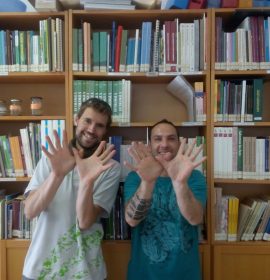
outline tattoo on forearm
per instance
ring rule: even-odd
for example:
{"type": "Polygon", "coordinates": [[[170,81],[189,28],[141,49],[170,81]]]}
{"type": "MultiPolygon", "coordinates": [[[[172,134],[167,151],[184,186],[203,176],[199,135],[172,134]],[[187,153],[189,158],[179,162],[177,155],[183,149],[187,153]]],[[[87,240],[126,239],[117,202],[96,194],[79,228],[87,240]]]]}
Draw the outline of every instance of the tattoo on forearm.
{"type": "Polygon", "coordinates": [[[136,220],[140,220],[144,219],[148,211],[151,206],[151,199],[144,199],[139,197],[137,193],[131,198],[131,199],[127,207],[127,215],[132,219],[136,220]]]}

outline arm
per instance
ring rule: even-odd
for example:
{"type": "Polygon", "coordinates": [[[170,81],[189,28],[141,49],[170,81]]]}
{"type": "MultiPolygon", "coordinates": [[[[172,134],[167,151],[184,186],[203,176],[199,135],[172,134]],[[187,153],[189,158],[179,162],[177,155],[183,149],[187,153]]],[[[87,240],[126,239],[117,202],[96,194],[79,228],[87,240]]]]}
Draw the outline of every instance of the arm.
{"type": "Polygon", "coordinates": [[[166,161],[159,156],[157,158],[167,172],[170,177],[172,181],[177,200],[177,203],[180,211],[185,218],[191,225],[195,225],[200,224],[203,220],[203,206],[195,197],[188,185],[188,179],[194,169],[204,161],[207,159],[204,156],[200,161],[195,161],[198,155],[202,149],[202,146],[198,147],[192,155],[192,151],[196,143],[195,140],[185,151],[185,138],[181,142],[178,152],[175,158],[170,161],[166,161]]]}
{"type": "Polygon", "coordinates": [[[75,162],[74,158],[71,154],[68,147],[67,135],[64,130],[63,137],[63,141],[61,146],[60,141],[56,131],[54,131],[54,135],[56,142],[55,147],[50,138],[46,137],[50,148],[50,152],[45,149],[45,147],[42,147],[42,150],[49,160],[51,165],[51,171],[48,177],[37,189],[30,192],[30,193],[24,202],[25,206],[25,215],[27,219],[32,219],[37,216],[49,206],[55,195],[66,174],[73,169],[75,162]]]}
{"type": "Polygon", "coordinates": [[[93,190],[94,184],[99,175],[113,165],[113,162],[109,162],[115,153],[114,146],[110,144],[106,149],[106,142],[102,141],[97,149],[93,155],[88,158],[84,159],[81,158],[77,150],[73,149],[80,180],[79,188],[76,203],[76,209],[77,217],[80,229],[84,230],[92,226],[100,215],[103,210],[100,206],[94,204],[93,199],[93,190]]]}
{"type": "Polygon", "coordinates": [[[156,180],[162,171],[162,166],[155,159],[152,155],[148,147],[146,147],[143,143],[139,143],[133,142],[131,147],[128,151],[129,153],[135,161],[135,165],[132,165],[125,163],[129,168],[137,172],[141,179],[140,185],[136,192],[131,198],[126,205],[125,212],[125,217],[126,221],[130,226],[134,227],[140,223],[146,216],[149,209],[151,205],[152,196],[156,180]]]}

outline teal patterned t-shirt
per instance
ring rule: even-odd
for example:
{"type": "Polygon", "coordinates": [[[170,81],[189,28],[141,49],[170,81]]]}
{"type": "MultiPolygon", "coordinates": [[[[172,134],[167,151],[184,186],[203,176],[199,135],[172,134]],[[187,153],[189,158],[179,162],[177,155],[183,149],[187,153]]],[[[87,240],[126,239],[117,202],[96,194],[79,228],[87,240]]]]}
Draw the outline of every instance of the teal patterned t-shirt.
{"type": "MultiPolygon", "coordinates": [[[[156,183],[155,188],[153,193],[152,204],[147,216],[138,226],[132,229],[132,251],[131,258],[128,269],[128,280],[146,279],[149,280],[162,280],[166,279],[175,280],[197,280],[201,279],[198,245],[198,231],[197,226],[190,225],[180,213],[171,181],[169,177],[159,177],[156,183]]],[[[194,170],[188,180],[188,184],[194,195],[204,206],[206,202],[206,185],[204,176],[199,171],[194,170]]],[[[126,202],[133,196],[140,184],[140,177],[134,172],[130,172],[125,182],[124,193],[126,202]]]]}

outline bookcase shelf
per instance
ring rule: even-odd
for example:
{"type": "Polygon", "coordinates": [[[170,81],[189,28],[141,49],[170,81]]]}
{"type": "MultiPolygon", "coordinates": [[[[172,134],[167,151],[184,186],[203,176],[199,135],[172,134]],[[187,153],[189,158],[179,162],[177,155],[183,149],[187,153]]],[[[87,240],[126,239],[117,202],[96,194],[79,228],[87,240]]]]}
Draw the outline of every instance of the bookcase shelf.
{"type": "MultiPolygon", "coordinates": [[[[270,259],[269,251],[270,245],[268,241],[256,241],[252,240],[244,241],[239,241],[239,234],[236,241],[218,240],[221,236],[217,234],[221,221],[221,226],[226,227],[224,221],[220,220],[219,212],[221,208],[217,208],[217,200],[219,196],[220,190],[224,196],[222,201],[226,201],[225,196],[229,197],[228,202],[228,212],[223,212],[227,219],[229,215],[229,200],[231,196],[239,198],[239,205],[245,203],[247,199],[258,198],[270,195],[270,181],[262,176],[262,180],[250,178],[235,179],[235,174],[231,173],[231,176],[225,175],[226,178],[215,178],[214,171],[216,167],[217,154],[217,149],[215,149],[215,136],[217,132],[225,133],[229,132],[231,128],[238,132],[241,130],[243,134],[243,138],[261,138],[270,136],[270,117],[268,108],[269,74],[270,67],[264,66],[266,60],[259,60],[263,63],[251,64],[246,64],[245,60],[239,64],[239,70],[234,70],[228,68],[235,67],[234,60],[225,59],[222,55],[223,50],[216,47],[218,43],[232,37],[237,28],[245,17],[250,16],[270,15],[270,10],[266,8],[260,9],[212,9],[212,23],[211,32],[212,36],[211,45],[211,126],[212,135],[211,140],[212,155],[211,190],[211,242],[213,250],[212,258],[213,272],[213,279],[253,279],[258,278],[267,280],[270,276],[270,272],[269,267],[266,262],[270,259]],[[260,105],[261,121],[216,121],[215,116],[216,106],[222,101],[216,99],[215,80],[233,81],[242,86],[244,80],[249,81],[249,86],[256,79],[262,81],[262,87],[255,90],[263,92],[263,100],[260,105]],[[248,69],[252,65],[258,69],[248,69]],[[226,68],[226,62],[228,70],[218,68],[221,67],[226,68]],[[217,35],[220,31],[225,33],[217,35]],[[264,67],[267,69],[259,69],[264,67]],[[245,269],[243,265],[245,262],[245,269]]],[[[246,147],[242,153],[249,162],[253,162],[257,159],[249,159],[246,147]]],[[[249,47],[244,48],[244,51],[251,49],[257,42],[249,40],[249,47]]],[[[222,154],[222,162],[226,164],[229,159],[222,154]]],[[[248,59],[252,57],[253,61],[247,60],[250,62],[259,61],[254,59],[255,55],[253,51],[248,59]]],[[[234,146],[235,153],[244,147],[238,146],[234,146]]],[[[259,54],[263,47],[257,47],[259,54]]],[[[241,157],[237,157],[236,161],[238,164],[241,157]]],[[[256,157],[261,153],[256,150],[256,157]]],[[[239,226],[239,217],[240,209],[237,216],[239,226]]],[[[242,24],[242,28],[246,28],[247,25],[242,24]]],[[[226,150],[226,144],[221,148],[226,150]]],[[[248,35],[252,31],[246,31],[248,35]]],[[[252,24],[254,29],[256,24],[252,24]]],[[[237,35],[243,31],[238,31],[237,35]]],[[[264,58],[261,54],[259,58],[264,58]]],[[[256,221],[255,215],[253,220],[256,221]]],[[[229,51],[229,47],[225,50],[229,51]]]]}
{"type": "MultiPolygon", "coordinates": [[[[43,119],[52,120],[56,120],[61,119],[65,120],[67,126],[71,126],[68,116],[69,101],[68,94],[68,12],[61,12],[59,13],[0,13],[0,30],[6,32],[6,41],[7,59],[5,64],[0,66],[0,80],[1,86],[0,99],[5,99],[8,109],[10,104],[10,100],[15,98],[22,100],[22,110],[21,115],[17,116],[6,115],[0,117],[0,136],[4,135],[7,137],[20,136],[20,129],[28,127],[30,123],[39,124],[43,119]],[[38,59],[38,64],[35,64],[35,72],[34,69],[34,55],[30,56],[33,52],[33,44],[30,48],[30,38],[41,36],[41,21],[49,20],[54,21],[58,20],[58,30],[56,31],[59,41],[55,43],[58,47],[58,53],[64,50],[63,55],[57,57],[63,65],[63,69],[58,68],[50,72],[49,70],[44,67],[42,73],[38,67],[43,67],[42,61],[38,59]],[[43,115],[39,116],[32,115],[30,105],[32,96],[39,96],[43,98],[43,115]],[[14,41],[17,35],[21,44],[16,53],[11,44],[8,47],[8,38],[14,41]],[[28,35],[28,42],[21,38],[27,38],[28,35]],[[25,55],[26,59],[22,59],[25,55]]],[[[29,240],[15,239],[2,239],[0,242],[0,280],[21,279],[23,262],[29,244],[29,240]]],[[[8,177],[0,178],[0,190],[5,189],[7,194],[18,192],[22,193],[30,180],[29,176],[23,177],[8,177]]],[[[39,55],[45,57],[45,52],[41,54],[41,46],[39,49],[39,55]]]]}
{"type": "MultiPolygon", "coordinates": [[[[244,136],[270,136],[270,111],[268,110],[269,96],[265,96],[263,107],[263,119],[259,122],[214,122],[214,105],[215,79],[230,80],[238,80],[263,79],[263,88],[266,93],[270,90],[270,69],[246,70],[223,70],[215,69],[215,51],[216,31],[215,18],[221,16],[228,27],[232,23],[236,9],[213,9],[209,10],[165,10],[107,11],[102,10],[90,11],[70,11],[66,13],[0,13],[0,28],[4,29],[33,28],[38,29],[38,20],[58,16],[65,19],[65,72],[18,72],[0,73],[1,92],[0,97],[8,100],[14,97],[23,99],[23,116],[0,116],[0,135],[11,133],[17,135],[19,129],[31,122],[37,123],[44,119],[65,119],[69,137],[73,134],[73,81],[82,80],[113,81],[124,79],[132,82],[131,121],[124,123],[114,122],[108,135],[121,135],[125,144],[135,140],[146,141],[147,133],[147,128],[162,118],[166,118],[174,122],[179,129],[181,136],[190,137],[201,135],[206,137],[207,169],[208,201],[206,214],[207,226],[207,238],[200,246],[203,280],[215,279],[224,280],[230,279],[251,280],[259,278],[263,280],[270,279],[269,263],[270,259],[269,246],[268,242],[256,241],[237,242],[215,241],[215,187],[221,187],[225,195],[236,195],[242,200],[246,197],[250,197],[261,194],[270,195],[270,180],[219,178],[214,178],[214,129],[218,127],[233,127],[242,128],[244,136]],[[205,13],[207,18],[206,51],[206,70],[186,73],[164,72],[157,73],[131,72],[112,72],[72,71],[72,53],[73,49],[72,28],[81,26],[82,21],[90,22],[92,31],[111,31],[113,19],[127,29],[134,30],[141,27],[142,22],[148,20],[154,22],[157,18],[162,22],[179,18],[179,22],[187,23],[195,19],[201,18],[205,13]],[[203,82],[207,94],[206,107],[206,122],[188,123],[187,112],[183,104],[168,92],[166,88],[177,74],[182,74],[192,85],[196,82],[203,82]],[[29,106],[29,98],[37,93],[45,99],[45,111],[43,116],[31,116],[29,106]]],[[[23,260],[30,241],[13,239],[0,241],[1,252],[0,257],[1,280],[15,280],[20,279],[23,260]]],[[[104,256],[108,264],[109,280],[124,279],[130,252],[130,241],[103,241],[104,256]]],[[[24,189],[30,178],[4,178],[0,181],[0,185],[13,189],[24,189]]],[[[252,9],[252,11],[261,11],[261,9],[252,9]]]]}
{"type": "MultiPolygon", "coordinates": [[[[123,143],[129,143],[134,140],[147,142],[147,128],[163,118],[173,121],[179,128],[181,136],[190,137],[194,137],[198,135],[209,137],[210,111],[210,99],[208,94],[210,90],[210,41],[206,41],[206,69],[199,71],[178,73],[172,72],[161,72],[157,73],[145,72],[124,72],[74,71],[70,71],[69,80],[69,96],[73,101],[73,83],[78,80],[114,81],[124,79],[131,81],[131,117],[129,122],[124,123],[114,122],[109,132],[109,136],[116,135],[121,135],[123,138],[123,143]],[[178,74],[182,74],[193,86],[195,82],[203,82],[206,93],[206,113],[208,117],[206,121],[189,123],[186,109],[182,103],[168,92],[166,87],[178,74]]],[[[110,34],[112,27],[112,22],[115,21],[118,25],[122,25],[124,29],[128,29],[131,35],[135,34],[135,29],[141,29],[143,21],[151,21],[153,24],[153,31],[155,22],[158,18],[161,22],[160,29],[165,20],[172,21],[176,18],[181,22],[186,23],[191,22],[195,19],[202,18],[205,13],[208,21],[206,27],[208,33],[210,29],[210,16],[208,10],[170,10],[166,11],[154,10],[118,11],[69,11],[69,57],[73,58],[73,51],[75,44],[72,38],[72,29],[81,27],[84,21],[91,24],[91,33],[105,31],[110,34]]],[[[129,258],[130,242],[120,241],[105,241],[103,245],[104,251],[104,256],[107,261],[109,274],[109,279],[125,279],[125,274],[122,269],[119,269],[119,262],[115,255],[121,252],[127,257],[118,257],[125,267],[129,258]],[[117,276],[117,269],[119,272],[117,276]]],[[[200,245],[203,275],[205,280],[210,278],[210,252],[209,239],[206,238],[205,243],[200,245]]],[[[210,216],[210,212],[206,210],[206,220],[209,221],[210,216]]],[[[69,70],[73,69],[72,60],[69,60],[69,70]]],[[[73,112],[73,104],[70,104],[69,111],[73,112]]],[[[206,150],[211,151],[206,140],[206,150]]],[[[210,223],[207,222],[206,230],[210,229],[210,223]]],[[[211,169],[207,165],[207,172],[211,169]]],[[[210,177],[208,173],[207,177],[208,181],[210,177]]]]}

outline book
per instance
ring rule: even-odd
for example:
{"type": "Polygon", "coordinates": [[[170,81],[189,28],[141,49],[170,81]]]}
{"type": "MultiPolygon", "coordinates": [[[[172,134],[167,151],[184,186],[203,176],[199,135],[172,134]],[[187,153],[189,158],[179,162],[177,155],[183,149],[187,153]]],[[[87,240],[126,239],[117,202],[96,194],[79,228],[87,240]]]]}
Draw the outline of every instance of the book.
{"type": "Polygon", "coordinates": [[[220,8],[221,2],[221,0],[207,0],[207,8],[220,8]]]}
{"type": "Polygon", "coordinates": [[[183,102],[186,107],[187,110],[188,120],[192,122],[196,119],[194,107],[194,90],[193,88],[187,80],[181,75],[177,75],[167,86],[167,90],[172,94],[178,99],[183,102]]]}
{"type": "Polygon", "coordinates": [[[238,6],[238,0],[221,0],[221,8],[237,8],[238,6]]]}
{"type": "Polygon", "coordinates": [[[207,1],[208,0],[190,0],[189,3],[188,8],[191,9],[200,9],[205,8],[207,1]]]}
{"type": "Polygon", "coordinates": [[[188,8],[189,0],[180,0],[182,1],[174,0],[168,0],[164,1],[164,0],[161,3],[161,9],[186,9],[188,8]]]}
{"type": "Polygon", "coordinates": [[[23,164],[20,147],[19,136],[12,136],[7,139],[9,139],[11,154],[13,162],[14,168],[14,172],[16,177],[23,177],[24,175],[24,169],[23,164]]]}

